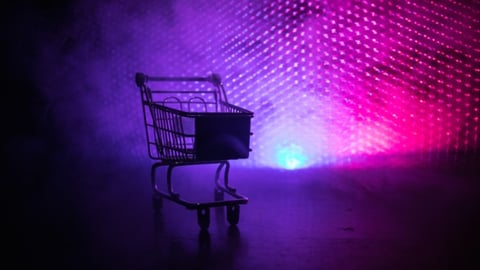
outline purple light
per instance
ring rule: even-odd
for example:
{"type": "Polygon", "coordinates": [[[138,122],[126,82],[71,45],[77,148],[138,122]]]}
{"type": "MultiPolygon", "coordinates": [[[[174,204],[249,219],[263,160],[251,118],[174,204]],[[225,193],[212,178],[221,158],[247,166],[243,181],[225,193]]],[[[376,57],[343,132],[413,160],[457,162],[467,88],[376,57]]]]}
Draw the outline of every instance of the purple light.
{"type": "Polygon", "coordinates": [[[299,146],[294,144],[290,144],[282,147],[281,145],[277,151],[277,164],[282,167],[291,170],[305,167],[307,165],[308,159],[304,152],[305,152],[303,148],[299,146]]]}
{"type": "MultiPolygon", "coordinates": [[[[77,84],[68,83],[68,92],[74,99],[66,100],[57,92],[51,90],[52,82],[40,78],[45,90],[58,107],[79,109],[57,117],[67,130],[72,130],[68,135],[85,155],[91,155],[92,149],[106,155],[119,155],[129,159],[141,159],[146,156],[139,94],[133,82],[133,74],[138,71],[162,75],[203,75],[213,72],[222,74],[230,102],[254,112],[251,158],[240,162],[247,166],[263,166],[293,169],[342,163],[356,157],[443,152],[447,154],[479,152],[480,65],[480,0],[469,1],[467,5],[457,0],[431,1],[337,1],[333,0],[263,1],[238,1],[170,1],[166,4],[158,1],[149,1],[143,6],[137,3],[79,4],[75,8],[76,19],[66,26],[64,35],[55,42],[50,41],[43,46],[44,59],[57,59],[54,64],[79,75],[77,84]],[[61,59],[56,54],[60,43],[69,37],[76,46],[61,59]],[[76,119],[75,130],[71,129],[72,117],[76,119]]],[[[59,72],[55,82],[64,80],[63,73],[59,72]]]]}

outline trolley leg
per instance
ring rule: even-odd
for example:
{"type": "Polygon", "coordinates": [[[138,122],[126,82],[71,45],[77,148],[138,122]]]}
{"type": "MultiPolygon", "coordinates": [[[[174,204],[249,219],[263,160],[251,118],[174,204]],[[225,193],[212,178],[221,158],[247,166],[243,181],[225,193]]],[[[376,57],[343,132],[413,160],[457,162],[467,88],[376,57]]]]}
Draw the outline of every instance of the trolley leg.
{"type": "Polygon", "coordinates": [[[222,187],[220,183],[219,184],[220,177],[220,173],[225,164],[224,162],[221,162],[218,166],[216,170],[215,177],[215,181],[216,187],[222,188],[220,187],[222,187]]]}
{"type": "Polygon", "coordinates": [[[229,181],[228,178],[229,173],[230,165],[228,161],[222,161],[217,168],[215,176],[215,180],[216,186],[220,188],[224,188],[231,192],[235,192],[237,190],[234,188],[229,186],[228,181],[229,181]],[[224,169],[224,179],[223,187],[220,183],[220,174],[222,169],[224,169]]]}
{"type": "Polygon", "coordinates": [[[224,199],[224,193],[223,189],[216,187],[214,189],[214,197],[215,201],[223,201],[224,199]]]}
{"type": "Polygon", "coordinates": [[[225,188],[232,192],[236,192],[236,189],[232,187],[230,187],[228,181],[229,183],[229,175],[230,163],[227,161],[225,161],[224,179],[224,184],[225,188]]]}
{"type": "Polygon", "coordinates": [[[227,207],[226,205],[227,218],[228,222],[232,225],[237,225],[239,221],[240,210],[240,206],[238,205],[228,205],[227,207]]]}
{"type": "Polygon", "coordinates": [[[158,212],[163,206],[163,200],[160,194],[154,193],[152,196],[152,206],[154,210],[154,212],[158,212]]]}
{"type": "Polygon", "coordinates": [[[178,198],[179,196],[179,194],[174,192],[173,190],[171,178],[173,169],[174,167],[173,165],[169,165],[168,167],[167,174],[167,187],[169,194],[173,197],[178,198]]]}
{"type": "Polygon", "coordinates": [[[158,187],[156,183],[156,169],[162,165],[160,163],[156,163],[152,165],[151,172],[151,183],[153,191],[158,192],[158,187]]]}
{"type": "Polygon", "coordinates": [[[152,198],[152,206],[154,210],[155,213],[159,212],[160,210],[163,206],[163,202],[162,197],[159,191],[156,180],[156,169],[163,165],[160,163],[156,163],[152,165],[151,172],[151,183],[153,191],[152,198]]]}
{"type": "Polygon", "coordinates": [[[197,217],[198,223],[201,229],[204,230],[208,229],[208,228],[210,224],[210,210],[207,206],[206,208],[201,208],[197,209],[197,217]]]}

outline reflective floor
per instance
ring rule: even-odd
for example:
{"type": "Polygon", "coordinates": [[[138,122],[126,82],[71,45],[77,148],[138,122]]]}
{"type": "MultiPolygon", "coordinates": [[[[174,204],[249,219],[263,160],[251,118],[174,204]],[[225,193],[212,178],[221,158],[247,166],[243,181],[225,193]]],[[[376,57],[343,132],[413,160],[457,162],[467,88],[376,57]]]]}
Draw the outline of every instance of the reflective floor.
{"type": "MultiPolygon", "coordinates": [[[[405,166],[370,166],[366,168],[331,167],[293,171],[284,171],[269,169],[244,169],[232,163],[229,180],[239,193],[248,197],[248,204],[240,206],[240,218],[237,226],[229,226],[224,207],[212,207],[208,231],[202,231],[197,223],[197,212],[167,200],[163,200],[163,207],[157,214],[153,211],[149,162],[123,163],[110,160],[90,162],[74,162],[72,158],[57,157],[49,160],[18,164],[11,164],[4,191],[7,206],[6,223],[6,262],[24,269],[173,269],[478,269],[479,225],[479,173],[474,164],[420,164],[405,166]]],[[[201,167],[186,167],[173,171],[174,190],[184,199],[201,202],[213,200],[215,166],[206,165],[201,167]]]]}

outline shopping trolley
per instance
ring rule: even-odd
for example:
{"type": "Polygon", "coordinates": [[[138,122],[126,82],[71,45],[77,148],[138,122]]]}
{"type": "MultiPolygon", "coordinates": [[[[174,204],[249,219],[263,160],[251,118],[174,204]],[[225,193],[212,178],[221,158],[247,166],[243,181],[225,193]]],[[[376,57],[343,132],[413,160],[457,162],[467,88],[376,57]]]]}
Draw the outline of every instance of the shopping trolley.
{"type": "Polygon", "coordinates": [[[153,190],[153,206],[156,211],[160,210],[164,198],[184,206],[188,209],[197,210],[197,219],[199,226],[203,229],[208,229],[210,222],[210,207],[225,207],[228,222],[232,225],[237,225],[239,221],[240,205],[247,204],[248,198],[238,193],[229,183],[230,160],[247,159],[251,150],[250,145],[252,112],[229,103],[220,77],[217,73],[204,77],[167,77],[149,76],[143,73],[136,73],[135,82],[140,91],[143,111],[145,130],[149,157],[155,161],[151,169],[151,183],[153,190]],[[205,202],[199,202],[186,200],[178,193],[174,191],[172,179],[172,172],[175,167],[204,164],[218,164],[215,173],[215,183],[213,200],[205,202]],[[157,168],[166,166],[165,186],[161,188],[157,181],[156,174],[157,168]],[[225,199],[225,193],[231,196],[225,199]]]}

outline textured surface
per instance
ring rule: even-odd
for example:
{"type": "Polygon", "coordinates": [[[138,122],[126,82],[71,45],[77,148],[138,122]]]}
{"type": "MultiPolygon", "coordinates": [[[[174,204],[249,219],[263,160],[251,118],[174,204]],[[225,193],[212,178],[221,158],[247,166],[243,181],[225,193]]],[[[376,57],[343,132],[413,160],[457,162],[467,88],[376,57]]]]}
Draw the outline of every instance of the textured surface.
{"type": "MultiPolygon", "coordinates": [[[[4,242],[7,246],[3,262],[27,269],[223,269],[438,269],[479,269],[478,252],[480,217],[478,170],[474,171],[465,166],[427,165],[406,168],[334,169],[313,169],[290,171],[232,168],[229,181],[239,192],[249,198],[248,204],[240,206],[240,220],[237,227],[229,227],[224,208],[212,208],[208,233],[202,233],[198,225],[195,211],[165,200],[161,212],[155,216],[152,208],[149,165],[134,167],[128,164],[86,164],[63,158],[54,163],[54,168],[37,183],[41,175],[19,171],[10,176],[37,184],[26,185],[13,196],[11,187],[7,196],[9,205],[16,206],[15,211],[7,212],[4,242]]],[[[213,199],[214,166],[192,168],[186,167],[174,171],[174,188],[184,200],[204,202],[213,199]]]]}
{"type": "Polygon", "coordinates": [[[252,147],[255,151],[242,164],[260,167],[298,168],[343,163],[355,159],[380,155],[411,155],[416,158],[436,158],[443,157],[451,158],[471,152],[478,154],[480,94],[480,4],[479,0],[407,1],[382,0],[370,1],[301,0],[295,1],[193,1],[179,0],[175,1],[98,1],[74,2],[64,10],[64,21],[35,35],[39,53],[35,59],[37,83],[50,102],[50,109],[69,143],[75,144],[75,151],[88,157],[110,155],[128,159],[140,159],[146,154],[138,91],[133,82],[134,73],[139,71],[154,75],[205,75],[213,71],[222,75],[230,102],[255,112],[252,147]]]}

